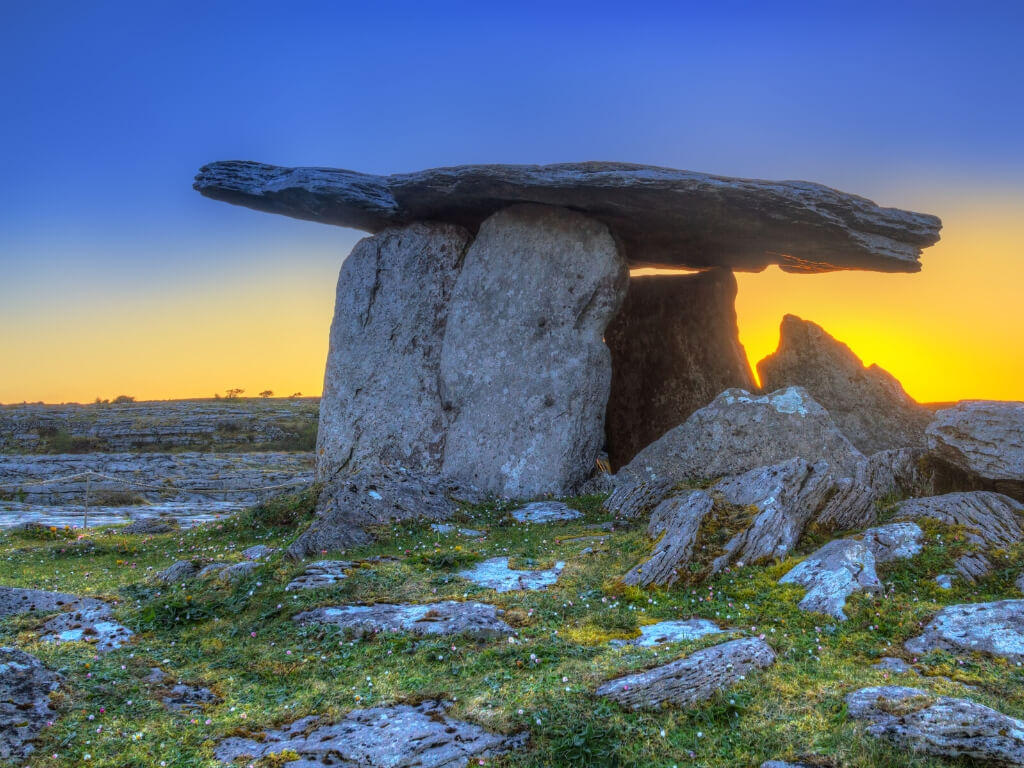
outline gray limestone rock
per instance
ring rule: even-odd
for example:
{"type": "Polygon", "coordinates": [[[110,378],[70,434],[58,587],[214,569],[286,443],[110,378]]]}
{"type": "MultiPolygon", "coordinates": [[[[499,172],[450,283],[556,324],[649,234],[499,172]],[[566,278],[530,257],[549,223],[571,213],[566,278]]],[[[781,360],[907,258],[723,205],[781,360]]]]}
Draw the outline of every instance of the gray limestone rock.
{"type": "Polygon", "coordinates": [[[625,301],[604,335],[612,356],[612,382],[605,423],[610,465],[614,471],[630,461],[639,451],[688,418],[696,410],[710,403],[719,393],[732,386],[752,391],[757,387],[739,337],[734,301],[737,293],[736,279],[728,269],[717,269],[694,274],[631,277],[625,301]]]}
{"type": "Polygon", "coordinates": [[[196,575],[196,579],[205,580],[218,576],[231,565],[229,563],[219,562],[213,562],[215,563],[210,563],[200,569],[196,575]]]}
{"type": "Polygon", "coordinates": [[[448,535],[454,533],[469,538],[482,538],[486,536],[486,532],[478,530],[460,527],[444,523],[435,523],[430,525],[430,529],[435,532],[442,535],[448,535]]]}
{"type": "Polygon", "coordinates": [[[1015,584],[1016,588],[1024,594],[1024,572],[1016,579],[1015,584]]]}
{"type": "Polygon", "coordinates": [[[199,568],[192,562],[187,560],[183,560],[174,563],[154,575],[153,580],[159,583],[168,585],[181,583],[196,577],[199,572],[199,568]]]}
{"type": "Polygon", "coordinates": [[[191,710],[201,709],[208,705],[218,703],[222,700],[208,688],[179,683],[168,690],[166,694],[161,697],[162,702],[172,711],[191,710]]]}
{"type": "Polygon", "coordinates": [[[301,574],[290,582],[286,587],[286,591],[290,591],[331,586],[347,578],[346,571],[355,565],[351,561],[331,560],[324,560],[310,563],[301,574]]]}
{"type": "Polygon", "coordinates": [[[996,483],[996,488],[1024,500],[1024,402],[976,401],[963,401],[951,408],[938,411],[927,429],[928,448],[936,457],[964,471],[996,483]]]}
{"type": "Polygon", "coordinates": [[[180,529],[180,522],[174,517],[165,516],[161,517],[146,518],[135,520],[121,529],[120,533],[124,534],[145,535],[152,535],[168,533],[176,531],[180,529]]]}
{"type": "Polygon", "coordinates": [[[1000,766],[1024,766],[1024,722],[969,700],[942,696],[936,697],[918,689],[898,686],[884,686],[861,689],[845,697],[850,718],[866,722],[866,733],[913,752],[947,758],[965,758],[973,764],[1000,766]]]}
{"type": "Polygon", "coordinates": [[[806,763],[798,763],[776,760],[764,761],[760,766],[760,768],[815,768],[811,765],[806,763]]]}
{"type": "Polygon", "coordinates": [[[543,589],[557,582],[558,578],[565,566],[565,562],[559,561],[550,569],[530,570],[513,569],[509,567],[509,557],[498,557],[482,561],[469,569],[458,572],[459,576],[479,586],[501,592],[543,589]]]}
{"type": "Polygon", "coordinates": [[[565,495],[576,490],[591,474],[604,440],[604,418],[611,377],[611,356],[603,341],[604,331],[624,297],[629,274],[616,244],[604,225],[573,211],[539,206],[514,206],[485,219],[466,255],[450,303],[441,359],[442,399],[451,417],[444,449],[443,474],[463,484],[506,497],[565,495]]]}
{"type": "Polygon", "coordinates": [[[94,645],[97,652],[105,652],[114,650],[131,641],[134,633],[129,629],[114,621],[111,606],[101,601],[90,598],[81,598],[70,611],[60,613],[44,623],[41,628],[41,639],[46,642],[62,643],[67,642],[84,642],[94,645]]]}
{"type": "Polygon", "coordinates": [[[546,523],[573,520],[582,517],[582,513],[561,502],[534,502],[513,510],[510,514],[518,523],[546,523]]]}
{"type": "Polygon", "coordinates": [[[782,319],[778,349],[757,364],[762,385],[767,392],[793,385],[802,386],[829,412],[838,427],[861,452],[868,455],[884,450],[924,446],[924,430],[931,420],[931,413],[911,398],[893,376],[876,365],[866,367],[848,346],[836,340],[816,324],[792,315],[787,315],[782,319]]]}
{"type": "Polygon", "coordinates": [[[248,560],[262,560],[273,554],[276,550],[275,548],[260,544],[246,549],[241,552],[242,556],[248,560]]]}
{"type": "Polygon", "coordinates": [[[34,750],[32,742],[48,722],[55,721],[57,713],[50,704],[50,694],[59,688],[62,680],[61,676],[45,668],[38,659],[20,650],[10,647],[0,647],[0,760],[23,758],[34,750]]]}
{"type": "Polygon", "coordinates": [[[652,512],[647,534],[657,542],[649,558],[629,571],[623,578],[624,584],[645,586],[651,584],[670,586],[680,578],[682,569],[686,567],[692,556],[700,528],[705,518],[713,511],[714,499],[710,494],[704,491],[695,490],[676,494],[662,501],[652,512]]]}
{"type": "Polygon", "coordinates": [[[909,559],[920,553],[922,549],[923,531],[915,522],[897,522],[865,530],[861,536],[862,540],[870,549],[877,563],[884,563],[897,559],[909,559]]]}
{"type": "Polygon", "coordinates": [[[703,267],[721,266],[758,271],[768,264],[780,264],[783,270],[803,273],[852,268],[916,272],[920,250],[936,242],[941,223],[936,217],[881,207],[865,199],[808,182],[748,180],[625,163],[595,162],[551,165],[471,165],[384,176],[327,168],[287,168],[246,161],[227,161],[203,166],[193,187],[207,197],[268,212],[375,232],[419,220],[445,221],[473,228],[498,210],[517,203],[537,203],[575,209],[605,223],[624,246],[634,265],[703,267]]]}
{"type": "Polygon", "coordinates": [[[1024,661],[1024,600],[1003,600],[995,602],[953,605],[940,610],[924,629],[922,634],[906,642],[905,647],[910,653],[923,654],[936,648],[956,652],[977,652],[1014,661],[1024,661]]]}
{"type": "Polygon", "coordinates": [[[713,622],[705,619],[691,619],[687,620],[667,620],[640,627],[641,636],[625,642],[625,644],[647,647],[653,647],[669,643],[692,641],[710,635],[726,633],[732,630],[721,628],[713,622]]]}
{"type": "Polygon", "coordinates": [[[297,614],[293,619],[300,624],[313,623],[338,625],[359,637],[380,632],[407,632],[418,636],[437,635],[463,635],[481,640],[515,635],[516,631],[499,617],[504,612],[491,605],[475,602],[444,601],[436,603],[416,605],[377,604],[319,608],[297,614]]]}
{"type": "Polygon", "coordinates": [[[953,575],[949,574],[940,574],[935,577],[935,582],[939,587],[940,589],[949,590],[953,588],[953,575]]]}
{"type": "Polygon", "coordinates": [[[442,344],[450,299],[471,236],[461,227],[435,223],[416,223],[400,228],[392,228],[360,241],[344,261],[339,277],[320,414],[317,471],[318,480],[330,483],[339,472],[348,473],[367,464],[392,464],[434,474],[441,469],[447,423],[439,388],[442,344]]]}
{"type": "Polygon", "coordinates": [[[378,766],[416,766],[420,768],[458,768],[468,765],[471,759],[485,758],[519,748],[527,738],[525,734],[509,736],[489,732],[478,726],[449,718],[442,703],[425,701],[416,706],[400,705],[352,711],[335,724],[328,724],[314,716],[301,719],[278,730],[267,730],[258,740],[233,736],[220,742],[214,750],[215,758],[225,764],[232,764],[244,757],[251,762],[275,754],[294,752],[299,757],[285,765],[295,768],[378,766]]]}
{"type": "Polygon", "coordinates": [[[776,657],[774,651],[765,642],[755,638],[746,638],[727,642],[698,651],[689,656],[649,670],[629,675],[606,682],[595,691],[597,695],[611,698],[626,707],[634,709],[656,709],[666,704],[688,707],[706,700],[722,689],[733,685],[743,679],[747,673],[773,665],[776,657]]]}
{"type": "Polygon", "coordinates": [[[81,599],[77,596],[66,593],[51,592],[40,590],[0,586],[0,618],[31,613],[39,615],[44,615],[67,609],[78,604],[81,599]]]}
{"type": "Polygon", "coordinates": [[[907,674],[918,675],[919,673],[909,664],[904,660],[897,657],[883,657],[871,667],[896,674],[907,674]]]}
{"type": "Polygon", "coordinates": [[[223,569],[217,575],[221,580],[232,583],[241,581],[250,575],[260,567],[260,563],[252,561],[246,561],[244,562],[234,563],[223,569]]]}

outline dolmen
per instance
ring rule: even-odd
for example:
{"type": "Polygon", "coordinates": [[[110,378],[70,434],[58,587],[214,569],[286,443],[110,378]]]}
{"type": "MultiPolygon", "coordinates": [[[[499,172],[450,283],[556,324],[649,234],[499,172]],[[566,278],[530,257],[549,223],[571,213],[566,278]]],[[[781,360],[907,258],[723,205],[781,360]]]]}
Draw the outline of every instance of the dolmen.
{"type": "Polygon", "coordinates": [[[495,165],[462,166],[383,176],[326,168],[290,168],[234,160],[204,166],[193,187],[207,197],[255,209],[370,232],[344,260],[338,281],[317,444],[317,480],[324,484],[316,522],[291,547],[293,557],[345,548],[368,540],[367,528],[410,517],[442,520],[454,513],[456,501],[488,495],[522,499],[573,494],[594,476],[598,456],[605,450],[613,471],[629,463],[638,452],[729,388],[756,391],[754,378],[737,334],[734,270],[759,271],[772,264],[794,274],[854,269],[916,273],[922,250],[938,241],[941,220],[933,216],[894,209],[811,182],[744,180],[650,166],[597,162],[541,166],[495,165]],[[630,275],[643,266],[677,270],[678,274],[630,275]]]}

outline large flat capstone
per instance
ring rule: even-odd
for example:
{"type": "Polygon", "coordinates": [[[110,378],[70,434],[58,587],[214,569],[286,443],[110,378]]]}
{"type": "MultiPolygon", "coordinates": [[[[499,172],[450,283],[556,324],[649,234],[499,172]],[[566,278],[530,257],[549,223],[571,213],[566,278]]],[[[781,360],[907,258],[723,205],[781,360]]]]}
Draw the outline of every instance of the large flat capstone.
{"type": "Polygon", "coordinates": [[[474,230],[493,213],[520,202],[576,209],[605,224],[623,244],[633,266],[725,267],[756,271],[774,263],[792,272],[820,272],[841,269],[867,269],[890,272],[918,272],[921,249],[936,243],[941,223],[937,217],[878,206],[870,200],[805,181],[767,181],[733,178],[651,166],[605,162],[546,165],[470,165],[383,176],[326,168],[288,168],[247,161],[231,161],[208,164],[197,175],[193,187],[205,196],[272,213],[374,232],[419,221],[442,221],[474,230]]]}

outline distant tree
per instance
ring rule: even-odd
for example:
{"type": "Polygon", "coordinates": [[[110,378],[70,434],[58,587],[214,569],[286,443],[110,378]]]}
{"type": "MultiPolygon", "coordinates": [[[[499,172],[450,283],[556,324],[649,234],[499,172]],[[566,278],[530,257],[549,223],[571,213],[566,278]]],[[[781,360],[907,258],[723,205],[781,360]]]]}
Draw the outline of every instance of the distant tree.
{"type": "Polygon", "coordinates": [[[220,394],[215,392],[213,396],[213,399],[217,400],[221,399],[221,395],[220,394]]]}
{"type": "Polygon", "coordinates": [[[131,403],[135,402],[135,397],[126,395],[119,395],[112,401],[116,404],[122,404],[131,403]]]}
{"type": "Polygon", "coordinates": [[[228,399],[237,399],[246,390],[239,388],[235,388],[226,390],[225,397],[228,399]]]}
{"type": "Polygon", "coordinates": [[[291,395],[290,398],[294,399],[302,396],[302,393],[300,392],[296,392],[291,395]]]}
{"type": "Polygon", "coordinates": [[[259,393],[260,397],[265,399],[268,398],[273,397],[274,394],[272,390],[265,390],[259,393]]]}

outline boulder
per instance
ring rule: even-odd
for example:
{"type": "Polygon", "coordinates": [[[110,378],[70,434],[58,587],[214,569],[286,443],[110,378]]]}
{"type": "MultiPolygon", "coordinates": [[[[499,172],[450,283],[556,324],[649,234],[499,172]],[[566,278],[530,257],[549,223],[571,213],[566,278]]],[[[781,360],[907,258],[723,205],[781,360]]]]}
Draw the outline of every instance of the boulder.
{"type": "Polygon", "coordinates": [[[450,419],[444,451],[443,474],[457,482],[508,498],[570,494],[589,478],[604,440],[604,418],[611,378],[611,358],[602,336],[625,295],[628,278],[626,264],[606,226],[577,212],[541,206],[513,206],[485,219],[467,253],[452,294],[441,357],[441,394],[450,419]]]}
{"type": "Polygon", "coordinates": [[[383,176],[326,168],[287,168],[246,161],[227,161],[204,166],[195,178],[194,188],[207,197],[268,212],[374,232],[420,220],[445,221],[474,229],[496,211],[518,203],[536,203],[574,209],[604,223],[624,245],[633,266],[725,267],[758,271],[771,264],[779,264],[783,270],[802,273],[848,269],[917,272],[920,250],[936,242],[941,223],[937,217],[880,207],[865,199],[809,182],[748,180],[625,163],[597,162],[550,165],[470,165],[383,176]]]}
{"type": "Polygon", "coordinates": [[[1004,600],[995,602],[954,605],[941,609],[924,629],[922,634],[907,641],[904,646],[911,654],[922,654],[937,649],[959,652],[976,652],[1007,659],[1012,662],[1024,662],[1024,600],[1004,600]]]}
{"type": "Polygon", "coordinates": [[[856,448],[867,455],[890,449],[924,446],[924,432],[931,419],[931,413],[908,395],[896,378],[875,364],[867,368],[850,348],[832,337],[816,324],[788,314],[781,322],[779,347],[756,365],[764,390],[771,391],[794,385],[801,386],[830,413],[837,426],[856,448]]]}
{"type": "Polygon", "coordinates": [[[604,334],[612,357],[612,384],[607,410],[606,429],[609,459],[613,471],[626,464],[641,450],[684,421],[695,411],[707,405],[722,391],[729,388],[755,389],[756,385],[739,334],[734,303],[737,291],[736,279],[728,269],[715,269],[695,274],[631,277],[623,305],[604,334]]]}
{"type": "Polygon", "coordinates": [[[297,614],[293,620],[301,624],[316,623],[340,626],[358,637],[381,632],[407,632],[414,635],[464,635],[480,640],[515,635],[515,630],[498,617],[504,612],[491,605],[474,602],[445,601],[436,603],[417,605],[378,604],[319,608],[297,614]]]}
{"type": "Polygon", "coordinates": [[[929,451],[939,459],[963,471],[992,482],[994,488],[1024,501],[1024,402],[964,401],[950,408],[937,411],[926,432],[929,451]]]}
{"type": "Polygon", "coordinates": [[[51,705],[50,694],[58,690],[62,681],[61,676],[45,668],[38,659],[20,650],[10,647],[0,647],[0,760],[6,761],[27,757],[34,749],[32,742],[47,724],[57,719],[57,713],[51,705]]]}
{"type": "Polygon", "coordinates": [[[753,670],[766,668],[775,662],[775,652],[764,641],[754,638],[745,638],[727,642],[698,651],[686,657],[649,670],[628,675],[606,682],[595,691],[597,695],[609,698],[630,709],[657,709],[666,704],[684,707],[689,707],[707,700],[720,690],[732,686],[753,670]]]}
{"type": "Polygon", "coordinates": [[[933,696],[919,689],[897,686],[863,688],[846,696],[847,711],[850,717],[867,723],[866,733],[913,752],[945,758],[965,759],[972,764],[1000,766],[1024,766],[1024,722],[969,700],[942,696],[933,696]]]}
{"type": "Polygon", "coordinates": [[[193,562],[186,560],[181,561],[177,561],[166,568],[156,573],[152,579],[161,584],[169,585],[181,583],[196,577],[200,570],[193,562]]]}
{"type": "Polygon", "coordinates": [[[623,578],[623,583],[630,586],[655,584],[661,586],[672,586],[682,575],[682,571],[690,561],[703,520],[713,511],[714,499],[709,493],[699,490],[677,493],[662,501],[652,512],[647,534],[657,542],[649,558],[629,571],[623,578]]]}
{"type": "Polygon", "coordinates": [[[441,352],[450,299],[471,236],[461,227],[438,223],[413,223],[403,227],[390,228],[359,242],[343,263],[338,281],[319,422],[317,476],[321,482],[331,481],[338,473],[371,464],[392,464],[435,474],[441,469],[447,422],[440,397],[441,352]]]}
{"type": "Polygon", "coordinates": [[[556,583],[566,563],[559,560],[551,569],[529,570],[521,570],[509,568],[509,557],[497,557],[480,562],[471,568],[459,572],[458,575],[478,586],[501,592],[518,591],[523,590],[532,591],[543,589],[556,583]]]}
{"type": "Polygon", "coordinates": [[[220,742],[214,749],[216,759],[225,764],[235,764],[243,758],[249,763],[271,756],[293,753],[297,756],[288,764],[303,768],[317,768],[321,766],[418,766],[424,768],[454,768],[519,748],[525,742],[526,734],[509,736],[490,732],[476,725],[448,718],[444,704],[429,699],[415,706],[401,705],[354,710],[332,725],[314,716],[300,719],[280,729],[263,731],[257,738],[231,737],[220,742]]]}
{"type": "Polygon", "coordinates": [[[519,523],[543,523],[573,520],[582,517],[582,513],[561,502],[534,502],[513,510],[510,514],[519,523]]]}

